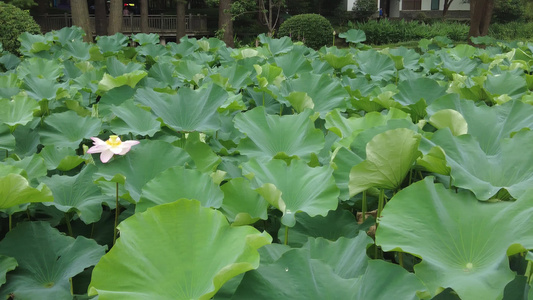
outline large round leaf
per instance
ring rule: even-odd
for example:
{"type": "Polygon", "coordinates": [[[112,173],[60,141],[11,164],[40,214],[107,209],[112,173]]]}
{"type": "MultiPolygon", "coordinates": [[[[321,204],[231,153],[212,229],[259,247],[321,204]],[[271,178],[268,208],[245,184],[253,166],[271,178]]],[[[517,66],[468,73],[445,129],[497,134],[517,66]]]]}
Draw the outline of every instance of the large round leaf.
{"type": "Polygon", "coordinates": [[[376,187],[388,189],[397,189],[402,182],[415,161],[421,154],[418,150],[418,146],[422,137],[410,129],[402,128],[387,131],[377,135],[366,145],[366,160],[356,165],[351,169],[350,174],[349,190],[351,196],[355,195],[371,187],[376,187]]]}
{"type": "Polygon", "coordinates": [[[112,180],[118,174],[123,175],[126,179],[124,184],[130,195],[134,201],[139,201],[140,197],[141,191],[145,184],[163,171],[174,166],[183,166],[191,162],[188,154],[182,149],[162,141],[149,141],[147,140],[134,147],[126,155],[114,159],[108,163],[104,164],[97,161],[98,171],[95,175],[102,176],[107,180],[112,180]]]}
{"type": "Polygon", "coordinates": [[[220,187],[224,193],[224,197],[221,209],[232,223],[234,225],[240,225],[251,224],[260,219],[267,220],[267,209],[269,204],[266,200],[250,187],[250,182],[244,178],[240,177],[236,177],[220,187]]]}
{"type": "Polygon", "coordinates": [[[12,127],[19,125],[25,125],[33,119],[33,113],[39,109],[38,102],[33,99],[26,96],[27,97],[16,97],[12,100],[4,99],[0,99],[0,105],[2,109],[0,112],[0,122],[12,127]]]}
{"type": "Polygon", "coordinates": [[[324,145],[324,137],[320,130],[314,128],[314,125],[311,119],[311,111],[307,110],[306,112],[296,115],[283,116],[267,115],[264,107],[257,107],[245,113],[239,114],[234,118],[235,127],[248,136],[239,142],[238,148],[241,153],[250,157],[255,157],[269,159],[276,157],[283,158],[297,156],[306,160],[310,160],[311,154],[320,152],[324,145]]]}
{"type": "Polygon", "coordinates": [[[68,147],[77,149],[83,138],[88,139],[99,134],[101,126],[101,122],[99,119],[90,117],[81,117],[73,111],[67,111],[60,113],[55,113],[49,116],[45,120],[45,126],[40,130],[41,142],[45,145],[53,145],[57,147],[68,147]]]}
{"type": "Polygon", "coordinates": [[[109,253],[104,256],[94,269],[88,295],[99,295],[100,300],[169,299],[210,299],[225,282],[239,274],[258,267],[259,263],[259,255],[257,249],[270,242],[271,238],[266,234],[261,234],[250,226],[230,227],[222,213],[209,208],[203,208],[197,200],[181,199],[175,202],[161,205],[151,208],[124,221],[119,226],[121,236],[109,253]]]}
{"type": "Polygon", "coordinates": [[[82,221],[88,224],[98,221],[102,213],[102,203],[107,200],[109,201],[114,200],[103,194],[101,190],[93,181],[93,175],[96,171],[95,165],[87,165],[81,172],[74,176],[67,176],[55,175],[51,177],[46,177],[41,180],[50,188],[54,197],[54,201],[49,203],[45,203],[45,205],[56,207],[59,211],[68,212],[72,210],[76,212],[82,221]]]}
{"type": "Polygon", "coordinates": [[[514,273],[510,270],[507,256],[533,247],[533,229],[531,225],[533,213],[532,198],[528,196],[513,202],[488,203],[479,201],[468,191],[458,192],[446,189],[440,184],[433,184],[433,178],[429,177],[404,189],[394,196],[384,209],[376,235],[376,243],[382,247],[384,251],[400,251],[407,252],[422,258],[422,262],[415,266],[415,273],[429,289],[431,294],[436,294],[443,288],[452,287],[463,300],[489,299],[501,299],[505,285],[515,277],[514,273]]]}
{"type": "Polygon", "coordinates": [[[331,77],[325,73],[321,75],[310,73],[302,73],[299,78],[285,81],[282,86],[283,95],[286,96],[293,92],[303,92],[307,93],[314,103],[314,111],[320,112],[321,116],[325,116],[326,113],[333,109],[338,108],[345,110],[349,94],[342,87],[339,80],[331,77]]]}
{"type": "Polygon", "coordinates": [[[144,89],[138,90],[136,97],[137,101],[151,108],[155,115],[161,118],[166,125],[177,131],[191,132],[192,131],[202,131],[217,130],[221,128],[219,117],[217,110],[226,100],[228,96],[227,92],[217,85],[211,85],[197,90],[193,90],[187,87],[183,87],[178,90],[177,94],[173,95],[155,92],[151,89],[144,89]]]}
{"type": "Polygon", "coordinates": [[[28,222],[20,224],[8,233],[0,243],[0,254],[10,256],[16,259],[19,266],[13,271],[7,274],[7,283],[0,288],[0,297],[6,300],[11,293],[15,299],[27,300],[44,299],[73,300],[69,279],[80,273],[85,269],[96,264],[105,252],[105,247],[98,245],[95,241],[80,236],[75,239],[64,235],[45,222],[28,222]]]}
{"type": "Polygon", "coordinates": [[[217,208],[221,206],[223,197],[223,193],[219,187],[207,173],[202,173],[197,170],[185,169],[181,166],[175,166],[161,173],[151,180],[143,187],[140,200],[136,206],[136,212],[140,212],[144,211],[148,208],[157,205],[172,202],[182,198],[199,200],[204,207],[212,207],[217,208]]]}
{"type": "Polygon", "coordinates": [[[525,194],[530,190],[533,183],[533,162],[529,162],[531,156],[523,155],[533,147],[533,131],[517,133],[513,138],[502,139],[498,148],[498,152],[493,155],[489,155],[485,153],[478,142],[470,135],[464,135],[455,137],[446,129],[435,133],[430,141],[442,148],[446,155],[446,160],[451,169],[451,175],[455,186],[468,189],[475,193],[480,200],[487,200],[496,194],[501,189],[507,190],[513,197],[517,198],[525,194]]]}
{"type": "Polygon", "coordinates": [[[35,202],[48,202],[53,201],[52,193],[46,185],[39,185],[36,189],[30,186],[27,179],[20,175],[12,173],[5,176],[0,177],[0,209],[6,209],[21,204],[35,202]]]}
{"type": "Polygon", "coordinates": [[[112,106],[111,111],[120,119],[115,119],[110,123],[114,133],[119,135],[124,134],[132,133],[136,135],[145,135],[152,136],[160,129],[160,124],[151,113],[137,106],[130,100],[123,102],[120,106],[112,106]]]}
{"type": "Polygon", "coordinates": [[[509,138],[513,132],[517,132],[525,128],[533,129],[533,106],[519,101],[510,101],[502,105],[494,106],[489,107],[483,104],[477,104],[472,101],[467,101],[456,98],[451,101],[444,99],[436,100],[432,105],[428,106],[428,114],[433,115],[438,114],[441,110],[451,109],[460,113],[468,124],[468,129],[467,133],[473,136],[478,142],[482,150],[489,155],[494,155],[500,151],[500,141],[504,138],[509,138]],[[494,120],[494,122],[489,122],[486,120],[494,120]]]}
{"type": "Polygon", "coordinates": [[[300,160],[293,160],[289,166],[284,161],[278,160],[273,160],[267,163],[260,163],[254,159],[243,165],[243,171],[249,177],[253,177],[258,188],[257,190],[269,203],[283,212],[282,223],[287,226],[295,226],[295,214],[301,211],[305,212],[311,216],[321,215],[326,216],[328,211],[337,209],[339,192],[332,175],[332,169],[328,167],[319,167],[311,168],[304,162],[300,160]]]}

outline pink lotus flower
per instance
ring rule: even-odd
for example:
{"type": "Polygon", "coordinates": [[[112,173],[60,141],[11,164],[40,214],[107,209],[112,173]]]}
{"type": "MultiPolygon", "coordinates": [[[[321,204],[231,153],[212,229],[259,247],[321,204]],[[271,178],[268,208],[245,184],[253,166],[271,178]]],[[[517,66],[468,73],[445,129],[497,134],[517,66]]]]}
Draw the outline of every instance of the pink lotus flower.
{"type": "Polygon", "coordinates": [[[131,147],[140,143],[139,141],[131,140],[126,141],[122,142],[120,138],[116,135],[110,135],[108,140],[104,141],[100,139],[95,137],[90,137],[93,141],[94,146],[88,149],[87,153],[101,153],[100,159],[103,163],[107,163],[115,154],[120,155],[124,155],[130,151],[131,147]]]}

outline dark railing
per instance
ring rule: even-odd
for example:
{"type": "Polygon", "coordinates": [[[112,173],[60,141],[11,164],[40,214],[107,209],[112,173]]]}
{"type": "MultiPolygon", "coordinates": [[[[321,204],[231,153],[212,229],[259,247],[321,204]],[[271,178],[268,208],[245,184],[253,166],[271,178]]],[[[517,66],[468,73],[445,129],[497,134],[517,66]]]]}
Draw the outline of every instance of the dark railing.
{"type": "MultiPolygon", "coordinates": [[[[161,36],[166,36],[175,35],[177,23],[176,15],[167,15],[162,14],[158,15],[148,15],[148,33],[155,33],[161,36]]],[[[68,27],[72,26],[72,18],[70,14],[64,13],[66,14],[45,14],[34,18],[40,26],[43,33],[44,33],[54,30],[58,30],[64,27],[68,27]]],[[[207,17],[204,15],[194,15],[190,14],[185,17],[186,29],[186,33],[189,35],[204,35],[208,34],[207,23],[207,17]]],[[[122,33],[127,34],[141,33],[141,19],[140,15],[131,15],[129,16],[123,16],[122,25],[122,33]]],[[[90,15],[90,21],[93,33],[95,33],[95,20],[94,15],[90,15]]]]}

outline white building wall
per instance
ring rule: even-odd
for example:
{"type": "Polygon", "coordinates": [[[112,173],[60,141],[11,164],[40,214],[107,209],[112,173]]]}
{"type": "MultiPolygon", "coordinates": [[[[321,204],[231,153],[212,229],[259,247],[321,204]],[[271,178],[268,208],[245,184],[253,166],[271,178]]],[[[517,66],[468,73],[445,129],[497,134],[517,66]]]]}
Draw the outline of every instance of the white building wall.
{"type": "MultiPolygon", "coordinates": [[[[462,0],[454,0],[451,5],[450,4],[449,10],[470,10],[470,3],[462,0]]],[[[444,6],[444,2],[445,1],[441,0],[440,7],[441,10],[443,10],[444,6]]]]}

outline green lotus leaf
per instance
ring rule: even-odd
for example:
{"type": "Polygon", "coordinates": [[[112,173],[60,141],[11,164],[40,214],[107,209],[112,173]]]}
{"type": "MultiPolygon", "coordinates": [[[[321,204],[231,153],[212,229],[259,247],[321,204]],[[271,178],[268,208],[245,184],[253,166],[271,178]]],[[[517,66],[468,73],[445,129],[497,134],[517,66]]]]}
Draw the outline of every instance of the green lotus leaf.
{"type": "MultiPolygon", "coordinates": [[[[320,237],[328,240],[335,241],[342,237],[349,238],[355,237],[358,234],[359,230],[367,230],[373,223],[369,217],[369,221],[364,224],[357,224],[355,217],[352,213],[339,207],[337,210],[331,211],[324,217],[319,215],[311,217],[305,213],[300,213],[296,215],[296,225],[288,230],[288,244],[293,247],[300,247],[307,243],[309,238],[318,238],[320,237]]],[[[278,232],[278,237],[280,241],[285,241],[285,228],[281,227],[278,232]]]]}
{"type": "Polygon", "coordinates": [[[335,47],[329,48],[322,48],[319,53],[321,54],[322,59],[332,66],[335,70],[340,70],[346,66],[356,64],[354,59],[353,54],[345,49],[339,49],[335,47]]]}
{"type": "Polygon", "coordinates": [[[63,74],[62,67],[59,60],[46,59],[37,57],[33,57],[24,60],[20,63],[17,69],[17,74],[20,78],[24,78],[28,76],[32,77],[48,79],[54,81],[63,74]]]}
{"type": "Polygon", "coordinates": [[[7,272],[14,270],[18,265],[18,264],[15,258],[2,255],[0,255],[0,286],[4,284],[6,281],[6,276],[7,272]]]}
{"type": "Polygon", "coordinates": [[[402,128],[387,131],[377,135],[366,145],[366,160],[356,165],[351,169],[349,186],[350,196],[355,195],[371,187],[375,187],[387,189],[397,189],[400,185],[416,160],[421,154],[418,150],[421,136],[410,129],[402,128]]]}
{"type": "Polygon", "coordinates": [[[422,167],[426,170],[435,173],[445,175],[450,175],[451,168],[448,165],[446,159],[446,155],[441,147],[436,146],[431,148],[428,152],[421,157],[418,158],[416,164],[422,167]]]}
{"type": "MultiPolygon", "coordinates": [[[[16,154],[20,157],[31,155],[37,152],[40,141],[40,137],[37,130],[31,129],[33,121],[25,126],[17,126],[13,133],[8,135],[4,130],[5,129],[9,130],[9,127],[4,125],[0,125],[0,148],[5,143],[10,144],[9,140],[11,140],[13,144],[14,148],[16,154]]],[[[34,123],[37,119],[34,119],[34,123]]]]}
{"type": "Polygon", "coordinates": [[[395,61],[397,69],[402,70],[400,69],[418,70],[420,67],[420,55],[413,49],[402,47],[398,47],[400,48],[391,49],[388,51],[392,58],[395,61]],[[401,67],[403,68],[398,68],[398,64],[396,62],[397,58],[401,58],[401,67]]]}
{"type": "MultiPolygon", "coordinates": [[[[353,238],[340,237],[336,241],[332,241],[321,238],[309,238],[306,244],[301,248],[309,250],[311,259],[317,259],[322,261],[331,266],[335,274],[346,279],[360,277],[364,272],[370,259],[366,254],[367,248],[373,244],[373,240],[364,231],[355,231],[353,238]]],[[[355,298],[358,299],[379,299],[377,298],[355,298]]]]}
{"type": "Polygon", "coordinates": [[[223,194],[218,185],[214,182],[210,175],[206,173],[202,173],[197,170],[185,169],[179,165],[168,169],[152,179],[143,187],[140,199],[136,206],[136,212],[143,212],[148,208],[154,206],[175,201],[182,198],[199,200],[204,207],[208,207],[219,208],[222,204],[223,194]]]}
{"type": "Polygon", "coordinates": [[[222,161],[221,157],[216,154],[211,147],[204,142],[200,136],[200,133],[196,132],[192,132],[187,135],[187,137],[184,148],[191,157],[194,162],[197,169],[202,172],[213,172],[222,161]]]}
{"type": "Polygon", "coordinates": [[[510,138],[514,132],[517,132],[525,128],[533,129],[533,106],[517,101],[510,101],[502,105],[494,106],[490,107],[483,104],[477,105],[472,101],[465,101],[457,98],[452,101],[438,100],[428,107],[428,114],[432,115],[441,110],[448,109],[452,109],[460,113],[464,118],[468,125],[468,134],[472,135],[478,142],[482,150],[489,155],[494,155],[500,152],[500,141],[504,138],[510,138]],[[493,122],[488,120],[498,120],[493,122]]]}
{"type": "Polygon", "coordinates": [[[414,267],[415,273],[428,288],[433,296],[444,288],[451,287],[463,300],[486,299],[501,299],[504,288],[516,275],[509,268],[508,256],[533,247],[533,229],[529,225],[533,211],[530,197],[524,197],[515,202],[503,202],[491,203],[478,201],[469,191],[456,192],[445,188],[440,184],[434,184],[431,176],[423,180],[415,183],[396,194],[385,207],[376,234],[376,242],[385,251],[400,251],[409,253],[422,258],[422,262],[414,267]]]}
{"type": "Polygon", "coordinates": [[[36,188],[31,187],[27,179],[19,174],[8,174],[8,175],[0,177],[0,209],[7,209],[14,206],[27,203],[36,202],[49,202],[53,201],[52,193],[46,185],[40,185],[36,188]]]}
{"type": "Polygon", "coordinates": [[[331,266],[318,259],[311,259],[309,249],[293,249],[284,253],[281,258],[274,262],[269,264],[263,264],[256,270],[247,272],[232,298],[236,300],[253,299],[321,299],[338,299],[355,300],[354,291],[358,280],[354,278],[345,279],[336,274],[331,266]]]}
{"type": "Polygon", "coordinates": [[[528,91],[525,77],[523,76],[516,75],[511,72],[503,72],[505,73],[493,75],[489,74],[483,86],[492,96],[507,95],[513,99],[519,99],[522,95],[528,91]]]}
{"type": "Polygon", "coordinates": [[[85,161],[85,159],[77,155],[74,149],[70,148],[60,147],[62,148],[55,147],[52,145],[48,145],[41,150],[40,155],[43,159],[47,169],[52,170],[57,169],[61,171],[67,171],[72,169],[76,167],[80,164],[85,161]]]}
{"type": "Polygon", "coordinates": [[[181,60],[173,62],[176,67],[176,76],[180,79],[184,81],[198,85],[198,81],[203,78],[207,76],[207,70],[203,64],[196,62],[192,60],[181,60]]]}
{"type": "Polygon", "coordinates": [[[468,124],[462,115],[458,112],[454,110],[450,109],[445,109],[437,112],[430,117],[429,122],[433,126],[438,129],[445,128],[449,128],[453,135],[456,136],[464,134],[467,134],[468,130],[468,124]]]}
{"type": "Polygon", "coordinates": [[[151,113],[135,105],[133,101],[127,100],[119,106],[112,106],[111,110],[119,119],[112,120],[110,124],[114,133],[119,135],[131,133],[135,135],[152,136],[160,130],[160,125],[161,125],[151,113]]]}
{"type": "Polygon", "coordinates": [[[355,58],[361,72],[366,75],[372,80],[378,81],[381,80],[391,80],[396,74],[396,69],[394,61],[390,57],[385,54],[378,52],[374,50],[358,51],[355,58]]]}
{"type": "Polygon", "coordinates": [[[254,65],[254,68],[257,74],[256,78],[258,82],[258,87],[265,88],[269,85],[273,85],[277,87],[281,84],[281,82],[285,80],[285,77],[281,68],[271,64],[266,64],[262,65],[254,65]]]}
{"type": "Polygon", "coordinates": [[[259,41],[264,45],[266,45],[272,56],[275,56],[281,54],[290,53],[290,52],[293,48],[293,44],[290,38],[288,37],[282,37],[278,39],[274,39],[265,35],[266,34],[260,34],[258,37],[259,41]]]}
{"type": "Polygon", "coordinates": [[[64,94],[66,85],[58,83],[55,79],[41,78],[33,76],[28,76],[24,78],[22,87],[24,87],[28,95],[36,100],[40,101],[44,99],[48,99],[48,100],[61,98],[66,95],[64,94]]]}
{"type": "Polygon", "coordinates": [[[272,205],[281,211],[284,214],[281,220],[284,225],[291,227],[295,225],[295,214],[299,212],[305,212],[311,216],[321,215],[326,216],[328,211],[337,209],[339,191],[332,175],[332,169],[328,167],[319,167],[311,168],[304,161],[298,160],[292,160],[290,166],[280,160],[272,160],[266,163],[260,163],[255,160],[251,160],[243,165],[243,173],[248,177],[253,177],[256,191],[268,201],[272,205]]]}
{"type": "Polygon", "coordinates": [[[98,160],[96,162],[98,169],[96,175],[102,177],[106,180],[111,181],[119,174],[125,178],[124,185],[130,196],[135,202],[139,201],[142,189],[147,182],[154,178],[167,169],[176,166],[184,166],[191,163],[189,155],[182,149],[162,141],[150,141],[146,140],[133,147],[126,155],[112,159],[109,163],[103,164],[98,160]]]}
{"type": "Polygon", "coordinates": [[[223,192],[224,197],[221,209],[233,226],[252,224],[261,219],[266,220],[268,204],[264,198],[251,188],[249,181],[241,177],[232,179],[220,187],[223,192]]]}
{"type": "Polygon", "coordinates": [[[234,118],[235,126],[238,130],[247,135],[247,138],[241,140],[238,146],[238,150],[243,154],[250,157],[269,159],[281,155],[292,157],[297,156],[305,160],[310,160],[312,154],[317,153],[323,148],[325,139],[321,131],[315,128],[312,119],[311,121],[312,112],[308,110],[300,114],[294,115],[279,116],[275,115],[266,115],[264,107],[257,107],[247,112],[238,114],[234,118]]]}
{"type": "Polygon", "coordinates": [[[353,44],[361,43],[365,41],[366,41],[366,35],[364,31],[355,29],[351,29],[347,31],[347,32],[339,34],[339,37],[344,39],[349,43],[355,43],[353,44]]]}
{"type": "Polygon", "coordinates": [[[53,228],[46,222],[26,222],[18,224],[13,230],[12,229],[0,243],[0,254],[12,257],[18,262],[18,267],[13,271],[7,274],[7,283],[0,288],[0,297],[7,299],[10,295],[16,299],[72,299],[70,279],[98,262],[105,252],[105,247],[99,245],[93,240],[80,236],[75,239],[61,234],[58,230],[53,228]]]}
{"type": "Polygon", "coordinates": [[[146,57],[149,62],[158,61],[163,61],[166,57],[170,59],[170,55],[168,51],[165,46],[158,43],[159,44],[149,44],[135,47],[135,49],[141,58],[142,57],[146,57]]]}
{"type": "Polygon", "coordinates": [[[121,33],[116,33],[115,35],[109,36],[96,36],[97,45],[102,53],[106,53],[108,52],[115,53],[119,52],[125,48],[128,44],[129,40],[126,36],[121,33]]]}
{"type": "Polygon", "coordinates": [[[16,160],[9,158],[4,161],[7,165],[11,165],[18,168],[23,169],[26,173],[26,177],[30,182],[36,179],[47,175],[47,170],[45,164],[44,159],[38,155],[34,155],[26,157],[20,160],[16,160]]]}
{"type": "MultiPolygon", "coordinates": [[[[7,71],[15,70],[18,65],[20,64],[21,60],[19,57],[13,54],[8,52],[4,52],[2,56],[0,56],[0,62],[7,71]]],[[[9,93],[10,93],[14,91],[9,91],[9,93]]]]}
{"type": "Polygon", "coordinates": [[[397,299],[416,300],[420,299],[417,293],[427,289],[417,277],[400,266],[381,260],[370,260],[364,274],[360,278],[355,289],[357,291],[355,299],[397,299]]]}
{"type": "Polygon", "coordinates": [[[152,33],[148,34],[144,33],[137,33],[139,34],[135,34],[131,35],[131,39],[141,45],[141,46],[149,44],[157,44],[160,42],[159,37],[157,34],[152,33]]]}
{"type": "Polygon", "coordinates": [[[67,59],[71,58],[72,57],[78,60],[86,61],[90,60],[90,50],[93,46],[90,44],[78,41],[69,41],[63,45],[64,49],[63,57],[67,59]]]}
{"type": "Polygon", "coordinates": [[[136,98],[139,102],[151,108],[155,115],[161,118],[166,125],[177,131],[183,131],[187,132],[217,130],[221,128],[219,116],[217,109],[225,102],[228,97],[227,91],[216,85],[211,85],[197,90],[193,90],[187,87],[183,87],[178,90],[177,94],[173,95],[156,92],[150,89],[142,89],[137,91],[136,98]]]}
{"type": "Polygon", "coordinates": [[[501,188],[507,190],[512,197],[518,198],[529,191],[533,182],[533,164],[528,163],[523,154],[533,146],[533,132],[529,131],[519,132],[513,138],[501,139],[499,152],[493,155],[489,155],[483,151],[478,142],[470,135],[454,136],[446,129],[436,132],[430,141],[442,148],[446,154],[446,160],[451,169],[451,175],[455,186],[469,189],[481,200],[487,200],[498,193],[501,188]]]}
{"type": "Polygon", "coordinates": [[[452,76],[456,73],[470,76],[477,75],[477,71],[480,64],[480,61],[468,58],[459,59],[441,50],[439,53],[440,58],[442,61],[442,73],[447,74],[445,75],[452,76]]]}
{"type": "Polygon", "coordinates": [[[140,80],[146,76],[148,72],[140,70],[138,70],[128,73],[115,77],[105,73],[102,79],[98,84],[98,90],[102,92],[106,92],[114,88],[126,85],[134,88],[140,80]]]}
{"type": "Polygon", "coordinates": [[[402,81],[398,85],[399,94],[394,95],[394,100],[407,107],[411,107],[414,113],[421,117],[425,116],[425,105],[419,109],[417,106],[419,105],[419,101],[424,100],[426,105],[430,105],[434,101],[440,97],[446,95],[446,86],[440,86],[435,80],[428,78],[417,78],[419,79],[402,81]]]}
{"type": "Polygon", "coordinates": [[[102,212],[102,203],[106,201],[112,202],[107,195],[103,194],[100,188],[93,182],[93,176],[97,169],[94,165],[87,165],[81,172],[74,176],[54,175],[50,177],[45,177],[40,180],[50,188],[54,197],[54,202],[44,204],[48,206],[53,206],[59,210],[65,212],[75,211],[80,219],[87,224],[94,223],[100,219],[102,212]]]}
{"type": "Polygon", "coordinates": [[[210,299],[225,282],[237,275],[259,267],[259,256],[257,249],[271,242],[271,237],[265,233],[261,234],[255,228],[248,226],[230,227],[222,213],[209,208],[201,207],[200,201],[181,199],[175,202],[161,205],[148,209],[145,213],[136,214],[119,224],[121,235],[114,247],[102,258],[93,271],[89,291],[90,296],[98,294],[99,299],[127,300],[144,299],[210,299]]]}
{"type": "Polygon", "coordinates": [[[46,51],[50,49],[52,45],[52,41],[48,38],[42,35],[35,34],[31,34],[27,32],[23,32],[19,37],[21,45],[20,50],[22,54],[32,57],[33,53],[37,53],[42,51],[46,51]]]}
{"type": "Polygon", "coordinates": [[[312,109],[314,108],[314,104],[311,98],[304,92],[291,92],[286,98],[292,107],[299,113],[303,112],[306,109],[312,109]]]}
{"type": "MultiPolygon", "coordinates": [[[[11,73],[7,74],[4,74],[0,76],[0,98],[4,98],[9,99],[20,92],[19,84],[20,86],[19,78],[16,73],[11,73]]],[[[0,59],[1,60],[3,56],[0,59]]]]}
{"type": "Polygon", "coordinates": [[[333,110],[327,113],[325,120],[326,120],[325,128],[337,134],[342,139],[336,143],[345,147],[349,147],[358,134],[370,128],[386,125],[389,120],[396,119],[402,119],[411,121],[411,120],[408,114],[400,110],[393,108],[392,107],[386,115],[376,112],[372,112],[366,113],[364,117],[355,116],[347,118],[343,116],[339,110],[333,110]]]}
{"type": "Polygon", "coordinates": [[[146,81],[153,79],[148,86],[153,87],[159,87],[163,88],[166,87],[170,87],[174,89],[183,84],[183,82],[175,77],[175,68],[174,64],[164,63],[160,61],[151,66],[150,70],[148,71],[148,75],[145,79],[146,81]]]}
{"type": "Polygon", "coordinates": [[[239,65],[230,65],[230,66],[222,69],[216,74],[210,76],[214,81],[214,76],[218,75],[220,81],[224,81],[227,83],[223,85],[219,83],[219,85],[227,90],[238,91],[254,83],[250,77],[252,73],[251,70],[239,65]]]}
{"type": "Polygon", "coordinates": [[[332,156],[333,158],[333,164],[334,170],[333,175],[340,192],[339,198],[342,200],[346,200],[350,199],[349,188],[350,176],[350,172],[352,167],[364,161],[365,157],[361,157],[345,147],[341,147],[336,150],[332,156]]]}
{"type": "Polygon", "coordinates": [[[96,136],[100,133],[101,126],[101,122],[98,118],[86,117],[81,117],[72,111],[68,111],[60,113],[55,113],[49,116],[45,120],[45,125],[40,129],[39,133],[41,137],[41,142],[45,145],[53,145],[57,147],[69,147],[74,149],[78,148],[81,140],[96,136]]]}
{"type": "Polygon", "coordinates": [[[347,107],[347,100],[349,96],[345,89],[342,88],[339,80],[331,77],[327,74],[320,75],[311,73],[303,73],[296,79],[289,79],[283,82],[282,87],[282,95],[287,96],[294,92],[305,92],[312,100],[314,104],[314,111],[319,112],[324,117],[326,113],[336,108],[343,110],[347,107]]]}
{"type": "Polygon", "coordinates": [[[283,69],[283,73],[286,77],[290,78],[296,75],[308,73],[312,71],[313,69],[309,59],[307,59],[305,55],[309,48],[303,47],[293,46],[293,50],[286,54],[273,57],[276,64],[283,69]]]}

